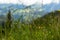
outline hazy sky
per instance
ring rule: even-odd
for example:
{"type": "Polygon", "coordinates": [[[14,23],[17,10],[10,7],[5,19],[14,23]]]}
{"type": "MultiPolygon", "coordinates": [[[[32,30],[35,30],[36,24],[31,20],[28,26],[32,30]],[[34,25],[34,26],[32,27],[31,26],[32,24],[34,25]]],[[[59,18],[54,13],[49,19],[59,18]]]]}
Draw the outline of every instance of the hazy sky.
{"type": "MultiPolygon", "coordinates": [[[[23,4],[28,6],[29,5],[35,4],[36,3],[40,3],[38,4],[42,3],[42,0],[0,0],[0,4],[4,3],[3,4],[5,3],[10,4],[8,3],[18,4],[22,4],[23,2],[23,4]]],[[[43,4],[50,4],[51,2],[58,3],[59,3],[59,0],[43,0],[43,4]]]]}

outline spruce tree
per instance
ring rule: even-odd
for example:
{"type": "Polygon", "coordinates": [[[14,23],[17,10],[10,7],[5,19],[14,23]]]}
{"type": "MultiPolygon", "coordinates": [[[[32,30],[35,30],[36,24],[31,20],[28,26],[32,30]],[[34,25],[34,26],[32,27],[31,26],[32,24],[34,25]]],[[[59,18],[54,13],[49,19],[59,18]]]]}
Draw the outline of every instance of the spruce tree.
{"type": "Polygon", "coordinates": [[[6,17],[5,28],[5,39],[8,40],[9,34],[11,30],[12,19],[11,21],[12,17],[11,16],[11,11],[9,10],[6,17]]]}
{"type": "Polygon", "coordinates": [[[11,29],[12,19],[11,21],[12,17],[11,18],[11,13],[10,9],[7,15],[6,26],[6,30],[8,30],[8,33],[11,29]]]}

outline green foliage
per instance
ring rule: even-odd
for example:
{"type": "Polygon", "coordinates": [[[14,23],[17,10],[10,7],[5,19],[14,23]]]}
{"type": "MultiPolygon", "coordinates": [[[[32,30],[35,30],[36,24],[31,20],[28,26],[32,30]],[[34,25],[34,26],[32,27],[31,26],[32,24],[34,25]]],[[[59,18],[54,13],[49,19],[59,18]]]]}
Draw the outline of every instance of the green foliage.
{"type": "Polygon", "coordinates": [[[60,20],[59,22],[60,18],[59,19],[60,15],[60,11],[58,11],[52,12],[40,18],[36,18],[38,19],[32,21],[30,25],[30,22],[29,24],[21,23],[20,21],[20,17],[19,19],[15,21],[16,20],[11,21],[12,17],[11,19],[11,14],[9,10],[9,13],[7,15],[7,19],[5,25],[5,33],[4,37],[2,33],[1,33],[3,28],[1,26],[0,29],[0,40],[60,40],[60,20]]]}

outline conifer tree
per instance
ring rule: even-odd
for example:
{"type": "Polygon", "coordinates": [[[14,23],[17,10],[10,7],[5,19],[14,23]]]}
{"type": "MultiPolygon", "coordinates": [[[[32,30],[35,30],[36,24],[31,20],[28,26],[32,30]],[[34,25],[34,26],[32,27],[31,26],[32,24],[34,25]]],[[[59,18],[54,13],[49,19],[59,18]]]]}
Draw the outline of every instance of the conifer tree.
{"type": "Polygon", "coordinates": [[[11,13],[11,12],[10,9],[7,15],[6,26],[6,30],[9,30],[10,32],[11,28],[12,21],[11,18],[12,20],[11,13]]]}

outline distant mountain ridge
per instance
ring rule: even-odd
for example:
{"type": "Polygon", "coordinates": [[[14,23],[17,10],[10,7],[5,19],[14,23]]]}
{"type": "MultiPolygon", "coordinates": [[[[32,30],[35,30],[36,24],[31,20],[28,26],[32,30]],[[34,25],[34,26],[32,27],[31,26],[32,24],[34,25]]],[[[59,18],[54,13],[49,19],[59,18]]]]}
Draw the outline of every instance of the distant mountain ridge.
{"type": "Polygon", "coordinates": [[[58,4],[54,3],[50,3],[52,4],[44,5],[43,7],[46,12],[52,12],[50,11],[60,10],[60,3],[58,4]]]}
{"type": "Polygon", "coordinates": [[[35,12],[38,12],[36,11],[41,12],[41,11],[44,12],[40,14],[44,15],[45,15],[45,14],[53,11],[60,10],[60,2],[59,4],[55,3],[52,3],[44,5],[40,4],[34,4],[26,7],[26,8],[35,9],[35,12]]]}
{"type": "Polygon", "coordinates": [[[33,12],[38,11],[44,11],[44,13],[42,14],[53,11],[58,10],[60,9],[60,2],[59,4],[53,3],[50,4],[43,5],[41,4],[35,4],[28,6],[26,6],[22,4],[18,5],[20,4],[0,4],[0,12],[3,11],[2,13],[4,13],[8,11],[9,9],[13,10],[17,9],[18,10],[23,9],[23,10],[28,8],[32,10],[34,9],[35,11],[33,12]]]}
{"type": "Polygon", "coordinates": [[[51,4],[42,5],[44,4],[39,5],[41,4],[36,4],[29,6],[32,8],[36,8],[41,9],[46,12],[52,12],[50,11],[60,10],[60,2],[59,4],[55,3],[49,3],[51,4]]]}
{"type": "Polygon", "coordinates": [[[15,4],[0,4],[0,16],[2,12],[2,14],[6,14],[8,11],[9,10],[17,10],[15,9],[19,10],[17,9],[22,9],[26,7],[25,5],[15,4]]]}
{"type": "Polygon", "coordinates": [[[22,19],[26,21],[27,20],[29,19],[29,21],[33,19],[35,19],[39,17],[41,17],[52,11],[59,10],[60,10],[60,4],[51,3],[51,4],[42,5],[42,6],[39,4],[35,4],[28,6],[23,5],[21,4],[22,5],[16,4],[0,4],[0,15],[3,15],[7,13],[10,8],[12,10],[10,11],[14,11],[14,13],[12,12],[13,16],[14,18],[18,18],[22,15],[23,16],[22,19]]]}
{"type": "Polygon", "coordinates": [[[15,8],[13,7],[18,8],[24,8],[26,6],[22,4],[0,4],[0,8],[10,8],[12,7],[15,8]]]}

